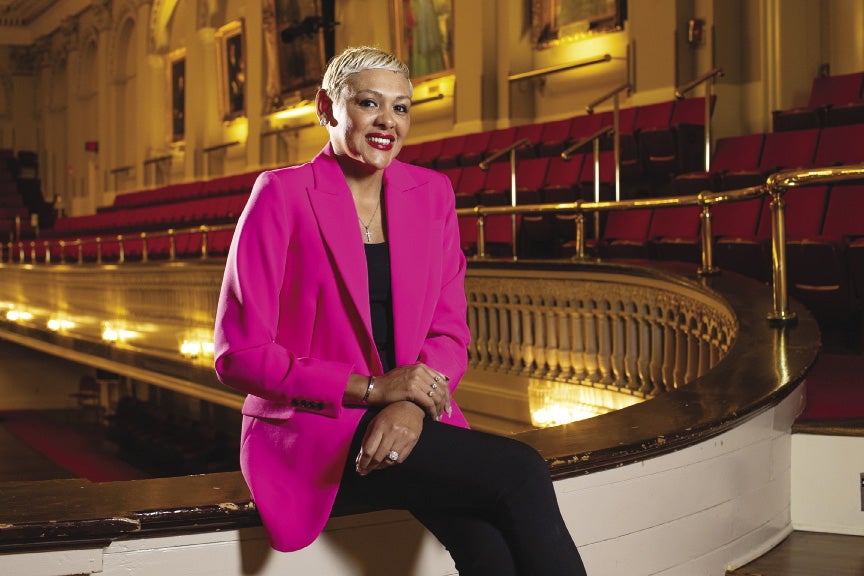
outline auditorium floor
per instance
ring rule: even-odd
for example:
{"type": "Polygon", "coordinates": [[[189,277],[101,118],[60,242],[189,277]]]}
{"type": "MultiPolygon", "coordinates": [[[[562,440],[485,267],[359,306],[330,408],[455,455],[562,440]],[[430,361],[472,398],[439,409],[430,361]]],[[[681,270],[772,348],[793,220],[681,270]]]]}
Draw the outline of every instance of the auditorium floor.
{"type": "Polygon", "coordinates": [[[736,570],[727,572],[728,576],[864,576],[864,536],[855,536],[795,531],[780,544],[758,559],[736,570]]]}
{"type": "Polygon", "coordinates": [[[19,481],[31,481],[70,478],[74,479],[75,475],[25,443],[9,431],[4,424],[2,416],[0,416],[0,482],[19,481]]]}

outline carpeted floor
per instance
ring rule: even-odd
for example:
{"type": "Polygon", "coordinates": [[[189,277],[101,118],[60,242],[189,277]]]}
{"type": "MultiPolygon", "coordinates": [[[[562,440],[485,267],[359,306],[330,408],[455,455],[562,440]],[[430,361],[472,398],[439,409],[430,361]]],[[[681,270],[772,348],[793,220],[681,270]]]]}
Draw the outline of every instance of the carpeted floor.
{"type": "Polygon", "coordinates": [[[799,420],[860,418],[864,417],[864,355],[821,354],[807,378],[807,402],[804,412],[800,415],[799,420]]]}
{"type": "MultiPolygon", "coordinates": [[[[6,438],[7,443],[15,439],[25,446],[7,446],[4,452],[18,454],[20,458],[31,461],[31,468],[46,468],[32,451],[51,461],[49,467],[63,469],[53,474],[59,478],[73,476],[87,479],[94,482],[120,481],[146,478],[150,476],[113,456],[110,451],[103,445],[99,434],[88,434],[85,427],[68,418],[68,414],[62,411],[53,414],[32,410],[0,411],[0,425],[6,432],[0,439],[6,438]]],[[[21,473],[20,461],[5,461],[0,463],[0,467],[13,467],[15,472],[21,473]]],[[[0,469],[0,476],[5,477],[4,471],[0,469]]],[[[17,478],[23,480],[38,478],[17,478]]]]}

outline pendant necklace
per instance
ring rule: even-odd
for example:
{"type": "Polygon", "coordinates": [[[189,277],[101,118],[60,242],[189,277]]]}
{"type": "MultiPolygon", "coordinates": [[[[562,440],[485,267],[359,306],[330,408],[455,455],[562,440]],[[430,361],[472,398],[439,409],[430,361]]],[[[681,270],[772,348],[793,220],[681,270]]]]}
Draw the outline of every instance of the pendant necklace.
{"type": "Polygon", "coordinates": [[[358,212],[358,219],[361,225],[364,229],[364,234],[366,239],[366,243],[371,243],[372,235],[370,229],[370,227],[379,209],[381,201],[381,197],[379,193],[379,197],[374,211],[369,219],[368,223],[364,223],[360,217],[358,212]]]}

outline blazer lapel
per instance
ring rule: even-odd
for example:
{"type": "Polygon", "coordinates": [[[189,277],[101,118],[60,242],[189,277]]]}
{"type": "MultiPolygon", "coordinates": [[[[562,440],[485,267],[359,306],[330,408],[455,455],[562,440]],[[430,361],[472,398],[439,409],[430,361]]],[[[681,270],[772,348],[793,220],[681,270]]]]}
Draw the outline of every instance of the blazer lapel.
{"type": "Polygon", "coordinates": [[[362,320],[368,341],[373,342],[369,304],[368,274],[365,255],[357,222],[357,216],[350,190],[329,145],[312,161],[314,184],[307,192],[323,239],[335,264],[337,277],[341,277],[351,302],[345,303],[346,307],[353,306],[362,320]]]}
{"type": "Polygon", "coordinates": [[[387,230],[391,263],[394,333],[397,360],[400,364],[416,362],[417,348],[425,335],[417,334],[421,319],[426,313],[425,307],[429,288],[427,276],[429,241],[423,225],[423,203],[416,201],[423,192],[423,183],[418,184],[408,171],[399,163],[393,163],[385,172],[384,183],[387,220],[387,230]],[[412,351],[414,357],[404,357],[412,351]]]}

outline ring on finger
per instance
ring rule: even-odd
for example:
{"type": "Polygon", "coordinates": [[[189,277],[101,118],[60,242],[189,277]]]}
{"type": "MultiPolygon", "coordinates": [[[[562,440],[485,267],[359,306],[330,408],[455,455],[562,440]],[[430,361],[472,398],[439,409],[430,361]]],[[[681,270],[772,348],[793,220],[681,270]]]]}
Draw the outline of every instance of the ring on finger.
{"type": "Polygon", "coordinates": [[[434,381],[431,385],[431,388],[434,390],[438,388],[438,384],[435,382],[434,381]]]}
{"type": "Polygon", "coordinates": [[[395,463],[398,461],[399,455],[398,451],[394,450],[392,450],[388,453],[387,458],[387,460],[393,463],[395,463]]]}
{"type": "Polygon", "coordinates": [[[441,381],[441,379],[442,379],[440,375],[436,375],[434,378],[434,382],[436,383],[441,381]]]}
{"type": "Polygon", "coordinates": [[[434,396],[434,390],[431,390],[427,392],[427,394],[430,398],[434,396]]]}

